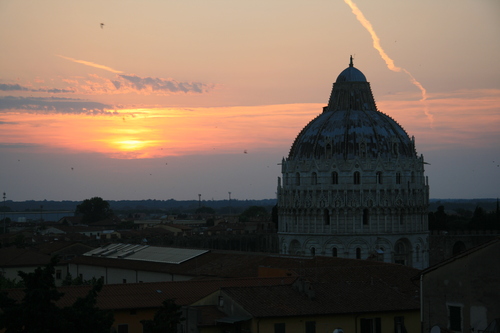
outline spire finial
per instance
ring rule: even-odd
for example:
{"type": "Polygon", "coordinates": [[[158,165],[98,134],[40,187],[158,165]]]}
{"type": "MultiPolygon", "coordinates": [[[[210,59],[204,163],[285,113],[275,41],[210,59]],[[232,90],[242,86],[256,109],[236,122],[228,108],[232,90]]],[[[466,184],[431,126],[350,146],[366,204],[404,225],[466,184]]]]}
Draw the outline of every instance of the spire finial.
{"type": "Polygon", "coordinates": [[[349,67],[353,67],[353,58],[351,54],[350,59],[349,67]]]}

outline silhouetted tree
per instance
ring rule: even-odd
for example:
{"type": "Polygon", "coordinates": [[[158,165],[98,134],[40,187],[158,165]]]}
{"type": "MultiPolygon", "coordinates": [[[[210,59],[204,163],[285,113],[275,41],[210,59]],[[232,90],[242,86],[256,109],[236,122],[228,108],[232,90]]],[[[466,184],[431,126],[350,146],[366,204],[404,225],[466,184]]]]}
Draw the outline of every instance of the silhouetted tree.
{"type": "Polygon", "coordinates": [[[241,213],[239,218],[241,222],[246,222],[252,220],[257,220],[255,219],[262,220],[269,219],[269,213],[266,209],[265,207],[259,206],[251,206],[241,213]]]}
{"type": "Polygon", "coordinates": [[[89,223],[96,222],[111,217],[113,213],[108,202],[99,197],[94,197],[90,199],[85,199],[82,203],[77,206],[75,211],[75,215],[82,216],[82,221],[89,223]]]}
{"type": "Polygon", "coordinates": [[[107,333],[109,332],[114,320],[112,312],[100,310],[96,305],[97,301],[97,295],[101,290],[103,286],[103,279],[98,279],[90,291],[85,297],[77,299],[71,307],[67,307],[61,310],[67,323],[65,332],[84,333],[90,332],[101,333],[107,333]]]}
{"type": "Polygon", "coordinates": [[[56,302],[64,295],[56,289],[54,278],[55,266],[58,260],[54,257],[46,267],[39,267],[32,273],[18,272],[25,286],[23,299],[19,301],[9,298],[5,291],[0,293],[0,329],[5,329],[5,333],[28,333],[89,332],[108,333],[114,320],[112,313],[100,310],[95,306],[97,293],[102,287],[102,280],[99,285],[94,286],[87,296],[78,299],[72,306],[61,309],[56,306],[56,302]]]}
{"type": "Polygon", "coordinates": [[[186,319],[182,317],[181,306],[177,305],[173,299],[167,299],[162,303],[162,307],[156,312],[153,320],[142,320],[141,322],[143,325],[143,332],[148,333],[161,333],[165,332],[172,333],[177,333],[178,329],[177,328],[178,324],[179,324],[186,319]]]}

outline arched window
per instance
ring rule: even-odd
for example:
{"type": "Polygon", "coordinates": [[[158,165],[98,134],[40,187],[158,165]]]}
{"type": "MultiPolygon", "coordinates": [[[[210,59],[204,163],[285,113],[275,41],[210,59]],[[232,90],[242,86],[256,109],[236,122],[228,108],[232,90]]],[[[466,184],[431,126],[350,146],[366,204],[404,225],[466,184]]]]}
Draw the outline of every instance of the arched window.
{"type": "Polygon", "coordinates": [[[360,172],[356,171],[355,173],[354,171],[353,178],[354,184],[360,184],[360,172]]]}
{"type": "Polygon", "coordinates": [[[332,255],[333,257],[337,257],[338,255],[338,251],[336,247],[333,247],[332,250],[332,255]]]}
{"type": "Polygon", "coordinates": [[[324,223],[325,225],[329,225],[330,223],[330,216],[329,211],[328,209],[324,209],[324,223]]]}
{"type": "Polygon", "coordinates": [[[328,158],[332,158],[332,146],[329,144],[327,144],[326,147],[326,157],[328,158]]]}
{"type": "Polygon", "coordinates": [[[395,143],[393,145],[393,154],[397,156],[398,154],[398,145],[399,144],[395,143]]]}
{"type": "Polygon", "coordinates": [[[395,247],[395,253],[398,254],[406,254],[406,250],[405,246],[403,242],[398,242],[395,247]]]}
{"type": "Polygon", "coordinates": [[[420,247],[418,244],[416,247],[416,262],[419,262],[420,260],[420,247]]]}
{"type": "Polygon", "coordinates": [[[383,184],[382,171],[381,173],[380,171],[376,173],[376,183],[379,184],[383,184]]]}
{"type": "Polygon", "coordinates": [[[300,173],[297,172],[295,176],[295,185],[300,186],[300,173]]]}
{"type": "Polygon", "coordinates": [[[402,173],[398,172],[396,174],[396,184],[401,184],[401,178],[402,180],[401,174],[402,173]]]}
{"type": "Polygon", "coordinates": [[[362,157],[366,157],[366,145],[365,143],[361,143],[359,147],[360,147],[359,150],[360,148],[359,155],[362,157]]]}
{"type": "Polygon", "coordinates": [[[384,260],[384,248],[382,247],[377,251],[378,255],[378,260],[383,262],[384,260]]]}
{"type": "Polygon", "coordinates": [[[361,248],[357,247],[359,248],[356,248],[356,259],[361,259],[361,248]]]}
{"type": "Polygon", "coordinates": [[[409,256],[409,250],[412,246],[410,244],[406,245],[404,241],[399,240],[395,245],[394,250],[394,263],[398,264],[405,265],[411,264],[411,259],[409,256]]]}
{"type": "Polygon", "coordinates": [[[369,211],[366,207],[363,211],[363,225],[368,225],[369,223],[369,211]]]}
{"type": "Polygon", "coordinates": [[[337,185],[339,183],[338,180],[339,182],[338,178],[338,174],[335,170],[333,173],[332,171],[332,184],[337,185]]]}
{"type": "Polygon", "coordinates": [[[317,173],[315,172],[313,172],[311,176],[311,185],[317,185],[317,173]]]}
{"type": "Polygon", "coordinates": [[[311,255],[314,256],[315,256],[315,247],[311,247],[310,252],[311,250],[311,255]]]}

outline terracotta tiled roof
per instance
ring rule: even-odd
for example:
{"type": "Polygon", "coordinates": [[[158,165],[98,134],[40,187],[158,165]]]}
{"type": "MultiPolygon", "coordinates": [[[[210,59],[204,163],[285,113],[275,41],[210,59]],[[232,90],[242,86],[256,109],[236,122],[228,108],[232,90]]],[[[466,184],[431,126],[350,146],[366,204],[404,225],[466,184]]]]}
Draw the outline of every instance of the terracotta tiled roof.
{"type": "Polygon", "coordinates": [[[47,265],[50,261],[52,256],[45,254],[28,249],[23,249],[12,246],[13,247],[0,248],[0,267],[11,267],[34,266],[42,266],[47,265]]]}
{"type": "MultiPolygon", "coordinates": [[[[97,306],[102,309],[118,310],[123,309],[157,308],[161,306],[163,301],[167,299],[174,299],[177,305],[190,305],[220,289],[227,286],[241,286],[239,287],[262,285],[272,285],[291,284],[296,279],[292,278],[251,278],[247,279],[215,280],[191,281],[163,282],[124,284],[116,284],[104,285],[97,298],[97,306]]],[[[86,296],[89,291],[92,287],[87,285],[81,286],[71,286],[59,287],[58,291],[63,292],[64,296],[56,303],[60,307],[64,307],[72,305],[77,298],[86,296]]],[[[24,291],[20,289],[12,289],[8,291],[9,297],[20,301],[24,295],[24,291]]]]}
{"type": "Polygon", "coordinates": [[[384,311],[415,310],[420,309],[419,298],[419,288],[411,282],[410,277],[418,270],[398,265],[385,265],[381,266],[360,266],[356,267],[342,266],[326,269],[316,273],[326,275],[320,278],[311,275],[310,281],[304,282],[297,281],[294,286],[252,287],[243,288],[229,287],[222,290],[255,317],[265,317],[282,316],[363,312],[384,311]]]}
{"type": "Polygon", "coordinates": [[[220,231],[226,231],[230,230],[233,231],[240,230],[244,230],[246,226],[245,225],[244,223],[229,223],[223,222],[214,226],[207,229],[207,230],[211,232],[220,231]]]}
{"type": "Polygon", "coordinates": [[[67,251],[78,252],[78,254],[82,254],[89,251],[94,248],[93,247],[83,244],[79,242],[71,241],[55,241],[51,242],[37,244],[38,251],[42,253],[51,255],[63,251],[67,251]]]}
{"type": "Polygon", "coordinates": [[[64,223],[65,221],[68,223],[73,224],[77,224],[81,223],[83,217],[81,216],[66,216],[59,219],[58,223],[64,223]]]}
{"type": "MultiPolygon", "coordinates": [[[[185,231],[189,231],[193,229],[192,227],[184,225],[171,223],[167,223],[167,224],[164,225],[167,226],[168,226],[180,229],[185,231]]],[[[161,229],[161,226],[160,227],[161,229]]]]}

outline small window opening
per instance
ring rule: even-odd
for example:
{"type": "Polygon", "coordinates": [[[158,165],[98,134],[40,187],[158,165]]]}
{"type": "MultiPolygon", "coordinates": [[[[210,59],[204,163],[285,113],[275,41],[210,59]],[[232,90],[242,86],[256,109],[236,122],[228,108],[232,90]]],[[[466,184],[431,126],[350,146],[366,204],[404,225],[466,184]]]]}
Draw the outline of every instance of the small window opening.
{"type": "Polygon", "coordinates": [[[315,172],[313,172],[311,178],[311,185],[317,185],[318,181],[317,173],[315,172]]]}
{"type": "Polygon", "coordinates": [[[361,248],[357,247],[359,248],[356,248],[356,259],[361,259],[361,248]]]}
{"type": "Polygon", "coordinates": [[[332,171],[332,184],[337,185],[338,183],[338,174],[335,170],[333,173],[332,171]]]}
{"type": "Polygon", "coordinates": [[[325,225],[329,225],[330,223],[330,214],[328,209],[324,209],[324,223],[325,225]]]}
{"type": "Polygon", "coordinates": [[[329,144],[327,144],[326,147],[326,156],[327,158],[331,158],[332,156],[332,146],[329,144]]]}
{"type": "Polygon", "coordinates": [[[462,328],[461,307],[457,306],[448,306],[449,312],[449,329],[455,331],[460,331],[463,329],[462,328]]]}
{"type": "Polygon", "coordinates": [[[360,184],[360,174],[357,170],[356,172],[354,172],[353,178],[354,184],[360,184]]]}
{"type": "Polygon", "coordinates": [[[363,225],[368,225],[369,223],[369,210],[365,208],[363,211],[363,225]]]}

